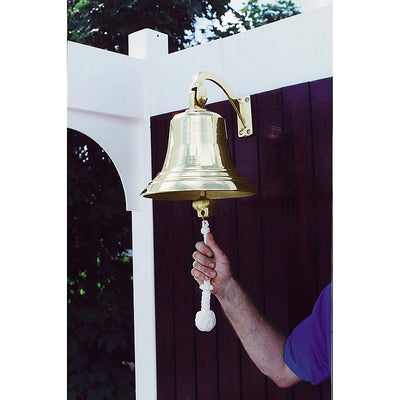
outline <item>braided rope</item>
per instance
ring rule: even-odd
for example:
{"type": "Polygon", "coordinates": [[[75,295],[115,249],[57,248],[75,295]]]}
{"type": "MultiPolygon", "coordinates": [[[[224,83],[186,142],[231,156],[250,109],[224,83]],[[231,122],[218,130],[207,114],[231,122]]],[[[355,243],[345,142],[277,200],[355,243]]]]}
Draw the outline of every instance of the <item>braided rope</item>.
{"type": "MultiPolygon", "coordinates": [[[[211,285],[210,280],[205,280],[203,284],[200,285],[200,289],[202,290],[201,305],[201,310],[196,313],[195,322],[196,327],[201,331],[211,331],[214,327],[216,323],[216,318],[214,312],[210,308],[211,289],[212,291],[214,287],[211,285]]],[[[207,235],[210,231],[209,225],[208,221],[204,220],[203,219],[202,224],[201,233],[203,234],[204,242],[207,246],[207,235]]]]}

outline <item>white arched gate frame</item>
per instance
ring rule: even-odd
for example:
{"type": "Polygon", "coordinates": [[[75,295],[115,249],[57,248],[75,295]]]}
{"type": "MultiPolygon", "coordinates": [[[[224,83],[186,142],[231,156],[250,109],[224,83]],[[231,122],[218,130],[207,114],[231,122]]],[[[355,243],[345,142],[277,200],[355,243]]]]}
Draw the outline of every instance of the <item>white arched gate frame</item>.
{"type": "MultiPolygon", "coordinates": [[[[332,6],[327,6],[246,32],[174,53],[168,54],[167,35],[147,29],[129,35],[129,56],[119,54],[71,42],[68,43],[68,128],[78,130],[95,140],[109,155],[117,169],[124,188],[127,210],[132,212],[133,252],[136,398],[140,400],[157,400],[153,233],[152,202],[138,195],[152,178],[151,161],[150,116],[186,108],[188,104],[188,90],[195,74],[206,69],[222,77],[238,97],[332,76],[332,6]]],[[[214,84],[207,87],[210,103],[225,100],[224,95],[214,84]]]]}

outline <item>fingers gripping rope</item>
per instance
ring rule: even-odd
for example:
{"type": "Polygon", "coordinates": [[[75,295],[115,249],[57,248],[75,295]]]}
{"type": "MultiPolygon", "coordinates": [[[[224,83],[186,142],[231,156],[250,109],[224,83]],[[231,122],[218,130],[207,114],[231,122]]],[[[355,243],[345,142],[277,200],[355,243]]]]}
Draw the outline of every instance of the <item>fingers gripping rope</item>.
{"type": "MultiPolygon", "coordinates": [[[[201,331],[211,331],[216,324],[216,318],[214,312],[210,308],[210,303],[211,291],[214,287],[211,285],[210,280],[205,280],[203,284],[199,286],[202,291],[201,306],[201,310],[196,313],[195,322],[196,327],[201,331]]],[[[204,220],[202,222],[201,234],[202,233],[204,238],[204,242],[207,246],[206,235],[210,232],[209,225],[208,221],[204,220]]]]}

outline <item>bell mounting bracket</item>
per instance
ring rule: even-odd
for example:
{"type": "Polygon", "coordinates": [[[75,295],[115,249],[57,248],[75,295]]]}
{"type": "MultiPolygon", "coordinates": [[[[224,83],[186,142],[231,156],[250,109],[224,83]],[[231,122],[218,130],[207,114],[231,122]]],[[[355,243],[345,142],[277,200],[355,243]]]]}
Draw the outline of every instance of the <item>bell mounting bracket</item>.
{"type": "Polygon", "coordinates": [[[236,97],[226,83],[219,77],[215,74],[204,70],[196,75],[189,91],[189,105],[190,109],[200,108],[204,109],[208,99],[206,90],[203,86],[203,82],[206,80],[213,82],[219,86],[223,91],[237,114],[238,130],[238,137],[246,137],[253,134],[251,103],[250,95],[240,98],[236,97]]]}

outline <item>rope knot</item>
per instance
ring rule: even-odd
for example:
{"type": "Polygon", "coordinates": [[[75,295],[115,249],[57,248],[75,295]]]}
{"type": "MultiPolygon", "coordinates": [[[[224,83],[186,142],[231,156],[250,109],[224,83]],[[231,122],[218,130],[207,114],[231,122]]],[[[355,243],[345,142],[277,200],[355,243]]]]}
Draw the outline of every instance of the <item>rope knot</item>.
{"type": "Polygon", "coordinates": [[[216,320],[215,313],[211,310],[202,310],[196,313],[195,322],[196,326],[200,331],[204,331],[208,332],[212,330],[216,324],[216,320]]]}
{"type": "Polygon", "coordinates": [[[202,220],[202,224],[201,233],[202,233],[204,237],[204,241],[206,237],[206,234],[210,232],[209,224],[207,220],[202,220]]]}
{"type": "Polygon", "coordinates": [[[204,283],[199,286],[201,290],[206,291],[207,291],[211,292],[214,288],[214,287],[210,282],[209,280],[205,280],[204,283]]]}

